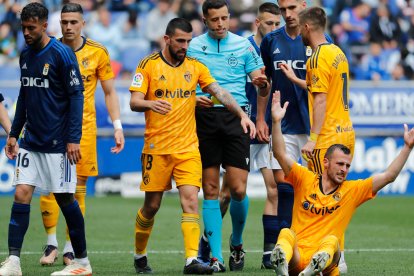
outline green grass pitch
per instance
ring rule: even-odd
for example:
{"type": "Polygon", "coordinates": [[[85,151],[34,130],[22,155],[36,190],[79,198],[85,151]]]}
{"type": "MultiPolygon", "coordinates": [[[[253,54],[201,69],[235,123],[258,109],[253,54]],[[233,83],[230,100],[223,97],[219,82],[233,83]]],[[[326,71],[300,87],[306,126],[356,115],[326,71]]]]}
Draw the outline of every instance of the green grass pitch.
{"type": "MultiPolygon", "coordinates": [[[[380,197],[365,204],[357,211],[346,233],[346,259],[348,266],[348,275],[414,275],[414,197],[380,197]]],[[[87,212],[86,216],[87,244],[94,275],[134,275],[132,251],[134,246],[134,227],[136,211],[141,205],[144,199],[124,199],[118,196],[110,196],[101,198],[93,197],[87,198],[87,212]]],[[[156,275],[181,275],[184,263],[183,250],[183,243],[180,225],[181,208],[177,196],[167,194],[164,198],[162,206],[156,218],[154,228],[149,243],[149,261],[156,275]]],[[[23,247],[22,262],[23,275],[48,275],[52,272],[63,268],[60,254],[58,264],[53,267],[40,267],[39,261],[46,238],[41,221],[38,196],[33,198],[30,224],[23,247]]],[[[261,254],[263,238],[261,217],[264,199],[251,199],[249,215],[244,235],[244,247],[247,252],[245,268],[242,273],[227,272],[233,275],[275,275],[272,271],[260,270],[261,254]]],[[[5,259],[7,250],[7,235],[12,197],[0,197],[0,258],[5,259]]],[[[223,251],[226,264],[228,263],[228,238],[230,234],[230,217],[226,215],[223,225],[223,251]]],[[[65,229],[61,215],[58,231],[59,248],[63,250],[65,229]]]]}

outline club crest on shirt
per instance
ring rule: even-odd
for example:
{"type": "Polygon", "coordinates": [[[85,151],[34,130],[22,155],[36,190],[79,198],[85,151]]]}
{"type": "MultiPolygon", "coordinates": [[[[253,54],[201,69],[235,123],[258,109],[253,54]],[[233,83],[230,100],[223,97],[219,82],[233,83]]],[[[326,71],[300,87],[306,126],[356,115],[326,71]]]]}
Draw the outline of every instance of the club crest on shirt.
{"type": "Polygon", "coordinates": [[[341,199],[341,194],[339,192],[335,192],[333,195],[333,199],[339,202],[341,199]]]}
{"type": "Polygon", "coordinates": [[[310,46],[306,46],[306,56],[308,57],[312,55],[312,48],[310,46]]]}
{"type": "Polygon", "coordinates": [[[184,75],[184,79],[188,82],[190,82],[192,78],[192,74],[188,71],[186,71],[184,75]]]}
{"type": "Polygon", "coordinates": [[[133,78],[133,80],[131,86],[134,87],[140,88],[142,85],[144,78],[142,74],[140,73],[136,73],[133,78]]]}
{"type": "Polygon", "coordinates": [[[232,55],[232,57],[231,55],[228,59],[228,64],[232,67],[236,67],[238,65],[238,61],[237,58],[232,55]]]}
{"type": "Polygon", "coordinates": [[[43,74],[45,76],[49,75],[48,74],[49,68],[50,67],[48,63],[47,62],[44,66],[42,75],[43,74]]]}
{"type": "Polygon", "coordinates": [[[88,68],[89,64],[89,59],[85,57],[81,62],[82,65],[85,69],[88,68]]]}

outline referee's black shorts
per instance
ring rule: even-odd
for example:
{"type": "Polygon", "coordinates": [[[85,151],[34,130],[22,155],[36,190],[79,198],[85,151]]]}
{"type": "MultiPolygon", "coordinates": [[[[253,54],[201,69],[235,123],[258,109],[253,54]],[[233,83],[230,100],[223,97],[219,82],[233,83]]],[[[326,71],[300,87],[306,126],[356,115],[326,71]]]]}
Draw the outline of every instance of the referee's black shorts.
{"type": "Polygon", "coordinates": [[[199,146],[203,168],[207,168],[213,166],[220,165],[224,168],[230,166],[249,171],[250,167],[250,139],[249,132],[245,134],[240,123],[241,119],[224,107],[201,108],[196,107],[196,114],[197,133],[199,141],[199,146]]]}

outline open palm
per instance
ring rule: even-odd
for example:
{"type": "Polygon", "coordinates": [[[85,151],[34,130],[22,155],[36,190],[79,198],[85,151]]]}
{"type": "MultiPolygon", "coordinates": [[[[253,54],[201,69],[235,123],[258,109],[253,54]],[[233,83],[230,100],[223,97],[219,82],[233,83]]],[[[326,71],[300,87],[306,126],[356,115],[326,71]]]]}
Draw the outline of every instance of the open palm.
{"type": "Polygon", "coordinates": [[[286,110],[288,106],[289,102],[285,102],[284,106],[282,108],[280,101],[280,91],[278,90],[276,90],[273,94],[271,110],[272,118],[273,121],[280,121],[285,116],[286,110]]]}
{"type": "Polygon", "coordinates": [[[414,144],[414,128],[411,128],[409,131],[407,124],[404,124],[404,141],[406,145],[410,148],[413,148],[414,144]]]}

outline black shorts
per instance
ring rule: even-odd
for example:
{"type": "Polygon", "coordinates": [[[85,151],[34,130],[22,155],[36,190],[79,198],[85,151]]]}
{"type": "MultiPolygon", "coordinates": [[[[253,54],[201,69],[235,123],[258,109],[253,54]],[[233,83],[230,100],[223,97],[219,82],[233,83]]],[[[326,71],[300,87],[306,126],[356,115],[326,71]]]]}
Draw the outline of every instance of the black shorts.
{"type": "Polygon", "coordinates": [[[249,171],[250,167],[250,137],[249,133],[244,133],[243,129],[240,123],[240,118],[231,112],[227,108],[221,107],[216,107],[212,108],[196,108],[196,113],[197,133],[199,141],[199,146],[203,169],[221,164],[223,168],[230,166],[249,171]]]}

